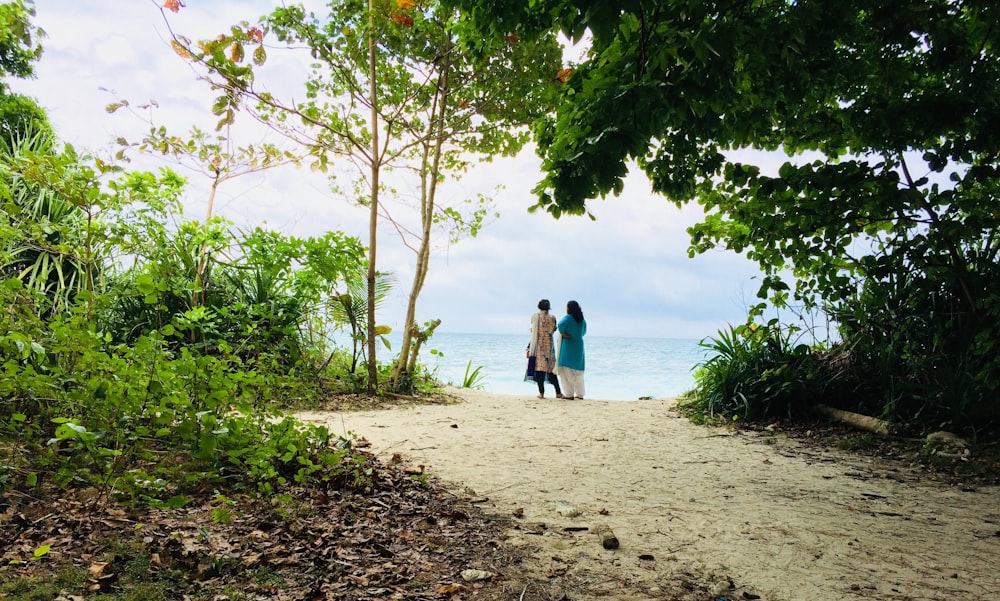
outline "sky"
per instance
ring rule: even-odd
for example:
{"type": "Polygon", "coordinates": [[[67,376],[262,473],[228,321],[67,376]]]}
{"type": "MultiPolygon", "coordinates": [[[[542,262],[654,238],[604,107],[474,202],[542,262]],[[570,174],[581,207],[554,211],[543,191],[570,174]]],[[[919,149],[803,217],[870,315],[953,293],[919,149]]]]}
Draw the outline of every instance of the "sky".
{"type": "MultiPolygon", "coordinates": [[[[530,191],[541,178],[538,156],[528,147],[516,157],[483,164],[457,181],[448,180],[440,192],[445,203],[490,194],[501,217],[490,221],[477,237],[450,243],[443,234],[436,241],[428,277],[417,307],[417,323],[441,318],[440,332],[527,334],[530,316],[541,298],[550,299],[556,318],[563,316],[567,300],[578,300],[586,316],[589,336],[613,336],[702,339],[732,324],[741,324],[759,286],[757,266],[736,253],[719,250],[689,258],[686,228],[702,220],[701,208],[693,204],[680,209],[654,193],[641,172],[630,173],[621,196],[591,201],[588,207],[597,220],[569,215],[556,220],[544,212],[528,213],[535,199],[530,191]]],[[[166,23],[155,0],[37,0],[35,24],[45,30],[44,51],[33,80],[11,82],[13,90],[34,97],[47,111],[59,137],[79,149],[109,154],[117,137],[137,141],[149,128],[149,118],[183,136],[193,124],[211,132],[218,117],[211,115],[212,91],[191,67],[171,50],[166,23]],[[154,100],[157,108],[107,113],[106,106],[124,98],[134,107],[154,100]]],[[[325,177],[309,170],[289,167],[231,180],[221,187],[213,211],[245,229],[260,226],[298,237],[320,236],[329,231],[341,231],[367,241],[368,212],[331,191],[325,177]]],[[[166,12],[172,30],[193,40],[213,37],[242,20],[252,21],[279,5],[281,0],[188,0],[177,14],[166,12]]],[[[385,222],[378,231],[379,269],[392,272],[396,287],[381,309],[378,321],[400,331],[416,257],[385,222]]],[[[207,209],[207,179],[195,172],[179,170],[192,181],[184,202],[187,218],[202,219],[207,209]]],[[[267,141],[288,147],[288,143],[249,128],[233,135],[238,143],[267,141]]],[[[277,71],[291,78],[301,66],[288,64],[277,71]]],[[[303,4],[321,14],[323,2],[308,0],[303,4]]],[[[149,157],[147,167],[174,166],[149,157]]]]}

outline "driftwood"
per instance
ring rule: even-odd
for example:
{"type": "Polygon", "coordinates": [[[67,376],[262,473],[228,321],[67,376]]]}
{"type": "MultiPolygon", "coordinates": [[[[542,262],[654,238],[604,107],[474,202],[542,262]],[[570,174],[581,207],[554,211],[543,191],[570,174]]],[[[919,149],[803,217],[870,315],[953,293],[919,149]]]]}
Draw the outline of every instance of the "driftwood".
{"type": "Polygon", "coordinates": [[[890,422],[877,418],[856,413],[842,410],[820,404],[817,408],[819,412],[838,421],[855,427],[860,429],[879,434],[888,435],[893,433],[893,426],[890,422]]]}

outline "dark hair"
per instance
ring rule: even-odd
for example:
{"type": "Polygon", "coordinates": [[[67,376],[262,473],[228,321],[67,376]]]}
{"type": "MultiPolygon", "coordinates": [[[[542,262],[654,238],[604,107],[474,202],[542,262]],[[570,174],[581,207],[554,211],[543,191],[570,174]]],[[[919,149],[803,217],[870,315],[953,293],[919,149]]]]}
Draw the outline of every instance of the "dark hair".
{"type": "Polygon", "coordinates": [[[550,308],[550,301],[547,299],[541,299],[538,304],[538,309],[545,311],[548,311],[550,308]]]}
{"type": "Polygon", "coordinates": [[[576,322],[581,322],[585,319],[582,311],[578,302],[574,300],[572,300],[567,303],[567,313],[573,317],[576,322]]]}

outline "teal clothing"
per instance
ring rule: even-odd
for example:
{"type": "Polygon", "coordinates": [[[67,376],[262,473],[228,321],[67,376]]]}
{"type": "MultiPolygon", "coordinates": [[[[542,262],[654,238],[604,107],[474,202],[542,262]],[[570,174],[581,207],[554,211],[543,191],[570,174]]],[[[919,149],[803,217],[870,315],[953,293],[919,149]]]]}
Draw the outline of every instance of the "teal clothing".
{"type": "Polygon", "coordinates": [[[578,323],[571,315],[566,315],[558,322],[558,331],[562,334],[569,334],[572,338],[561,338],[558,362],[558,366],[580,371],[584,371],[585,367],[584,337],[587,330],[585,319],[578,323]]]}

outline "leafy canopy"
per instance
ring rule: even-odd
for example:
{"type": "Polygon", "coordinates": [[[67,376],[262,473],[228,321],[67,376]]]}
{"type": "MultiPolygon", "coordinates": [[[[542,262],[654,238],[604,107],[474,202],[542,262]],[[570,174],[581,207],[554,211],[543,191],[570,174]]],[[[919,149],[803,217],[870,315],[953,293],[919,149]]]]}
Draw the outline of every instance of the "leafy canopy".
{"type": "Polygon", "coordinates": [[[756,260],[765,274],[759,295],[781,306],[794,298],[832,313],[858,364],[879,372],[864,378],[886,396],[885,413],[892,414],[909,398],[911,413],[930,420],[973,420],[994,408],[1000,300],[997,275],[1000,126],[1000,5],[991,0],[932,0],[756,1],[649,0],[607,3],[590,0],[538,0],[532,3],[457,1],[470,25],[493,38],[515,29],[524,37],[556,28],[576,39],[590,34],[590,50],[569,79],[557,111],[536,123],[535,132],[544,172],[534,207],[558,215],[584,213],[588,200],[621,192],[630,164],[643,169],[655,192],[678,204],[696,200],[707,212],[704,222],[691,228],[691,255],[720,245],[756,260]],[[775,170],[767,166],[780,150],[794,158],[775,170]],[[782,279],[790,273],[796,278],[794,291],[782,279]]]}
{"type": "Polygon", "coordinates": [[[693,230],[693,250],[702,251],[720,240],[736,251],[754,248],[753,256],[770,273],[792,262],[832,283],[845,264],[846,251],[857,241],[886,236],[874,244],[897,244],[919,230],[957,240],[976,240],[995,225],[995,216],[979,202],[996,190],[996,157],[1000,147],[1000,61],[997,56],[999,6],[985,0],[962,2],[915,0],[887,4],[871,0],[840,2],[716,2],[665,0],[617,5],[579,0],[552,0],[484,5],[458,0],[468,18],[488,37],[519,27],[526,35],[556,27],[575,37],[591,32],[591,51],[573,74],[557,112],[535,125],[545,177],[536,187],[537,206],[554,214],[585,212],[586,200],[620,192],[631,160],[648,174],[655,191],[678,203],[696,199],[712,213],[706,223],[693,230]],[[787,164],[776,174],[764,174],[761,165],[743,164],[732,151],[741,149],[813,153],[819,160],[806,164],[787,164]]]}

